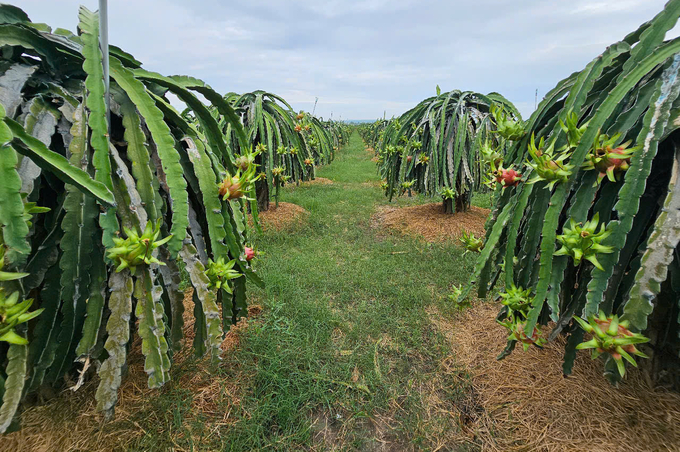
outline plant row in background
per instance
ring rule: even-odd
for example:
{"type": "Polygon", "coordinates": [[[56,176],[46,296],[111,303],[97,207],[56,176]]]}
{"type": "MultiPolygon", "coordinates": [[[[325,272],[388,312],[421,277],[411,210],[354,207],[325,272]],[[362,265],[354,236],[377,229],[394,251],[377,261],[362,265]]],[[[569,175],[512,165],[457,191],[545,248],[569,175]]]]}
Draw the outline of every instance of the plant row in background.
{"type": "Polygon", "coordinates": [[[383,187],[390,198],[396,194],[419,192],[429,196],[441,196],[447,213],[461,212],[469,208],[472,193],[501,178],[505,174],[500,162],[506,146],[522,129],[521,117],[513,105],[499,94],[493,93],[486,95],[468,91],[441,92],[437,86],[437,95],[425,100],[399,117],[389,121],[381,120],[361,128],[361,134],[369,146],[374,147],[378,157],[378,170],[384,181],[383,187]]]}
{"type": "Polygon", "coordinates": [[[168,381],[173,354],[182,348],[184,307],[180,268],[184,269],[194,290],[195,352],[219,360],[223,335],[246,311],[246,283],[263,284],[251,266],[246,197],[255,198],[256,165],[237,163],[236,149],[243,155],[250,154],[250,142],[231,103],[198,79],[182,76],[167,77],[144,70],[135,58],[112,45],[110,62],[111,106],[106,106],[97,14],[80,8],[78,34],[32,22],[18,7],[2,5],[0,9],[0,41],[4,49],[0,61],[0,302],[0,432],[10,427],[20,402],[46,386],[62,388],[66,381],[79,381],[98,371],[97,404],[109,417],[113,413],[131,342],[136,333],[141,337],[149,387],[159,387],[168,381]],[[172,93],[189,107],[196,122],[188,121],[169,104],[167,94],[172,93]],[[226,122],[234,142],[226,143],[222,132],[226,122]],[[199,94],[212,104],[207,108],[199,99],[199,94]]]}
{"type": "Polygon", "coordinates": [[[671,0],[658,16],[607,49],[584,68],[561,81],[548,93],[498,162],[515,173],[510,183],[497,184],[495,206],[487,226],[487,233],[472,279],[482,297],[499,281],[505,282],[499,322],[509,330],[508,345],[501,358],[511,352],[518,342],[525,347],[543,344],[539,330],[550,323],[549,341],[561,333],[568,335],[564,363],[564,375],[571,373],[577,349],[592,350],[592,357],[605,357],[606,376],[616,382],[625,374],[625,364],[637,365],[635,356],[654,355],[650,366],[656,378],[672,377],[671,384],[677,386],[677,372],[665,372],[676,366],[680,346],[679,334],[680,262],[677,245],[680,240],[680,200],[678,178],[680,171],[680,139],[677,132],[680,109],[680,39],[665,41],[666,32],[674,27],[680,14],[680,0],[671,0]]]}
{"type": "MultiPolygon", "coordinates": [[[[237,153],[235,164],[243,171],[254,163],[259,169],[256,187],[257,202],[259,210],[268,210],[271,196],[274,195],[278,204],[279,189],[283,184],[314,179],[316,166],[327,164],[332,161],[338,148],[348,141],[350,131],[346,125],[332,121],[324,121],[302,111],[296,113],[284,99],[274,94],[263,91],[257,91],[240,95],[233,93],[225,94],[224,99],[232,107],[239,118],[247,137],[247,147],[243,150],[236,130],[233,126],[233,118],[224,116],[217,107],[212,107],[212,112],[229,147],[237,153]]],[[[185,111],[184,117],[195,122],[196,116],[190,111],[185,111]]]]}

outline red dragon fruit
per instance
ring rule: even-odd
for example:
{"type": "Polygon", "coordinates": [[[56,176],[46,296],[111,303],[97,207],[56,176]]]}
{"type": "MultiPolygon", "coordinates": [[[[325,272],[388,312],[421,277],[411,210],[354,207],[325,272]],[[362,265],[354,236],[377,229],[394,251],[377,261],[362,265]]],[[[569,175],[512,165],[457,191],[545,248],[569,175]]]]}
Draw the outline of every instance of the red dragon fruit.
{"type": "Polygon", "coordinates": [[[255,251],[251,248],[246,246],[245,248],[244,246],[245,257],[246,255],[246,261],[250,262],[256,255],[255,251]]]}
{"type": "Polygon", "coordinates": [[[504,187],[517,186],[521,180],[521,174],[513,169],[506,169],[500,168],[496,173],[496,181],[504,187]]]}

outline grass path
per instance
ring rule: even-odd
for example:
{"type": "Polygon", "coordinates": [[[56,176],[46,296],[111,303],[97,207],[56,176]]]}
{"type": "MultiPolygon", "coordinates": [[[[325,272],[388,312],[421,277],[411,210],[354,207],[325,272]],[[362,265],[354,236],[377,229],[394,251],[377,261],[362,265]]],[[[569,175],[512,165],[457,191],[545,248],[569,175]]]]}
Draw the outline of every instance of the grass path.
{"type": "MultiPolygon", "coordinates": [[[[303,206],[310,213],[306,221],[286,232],[265,232],[254,241],[265,254],[257,265],[268,286],[250,293],[250,301],[264,306],[264,315],[249,324],[237,348],[214,373],[225,381],[238,380],[240,402],[236,406],[229,399],[213,411],[231,410],[229,425],[220,426],[208,417],[194,417],[189,426],[183,419],[193,407],[190,388],[172,390],[160,396],[157,406],[169,410],[165,423],[141,423],[147,433],[137,446],[142,449],[169,447],[198,450],[437,450],[464,450],[450,442],[458,431],[456,405],[468,389],[465,371],[457,369],[445,340],[433,327],[426,312],[446,313],[446,299],[453,283],[464,282],[473,264],[462,258],[462,249],[452,245],[431,245],[405,237],[394,237],[372,229],[369,221],[377,206],[386,204],[374,166],[357,132],[331,165],[318,171],[318,176],[332,179],[333,185],[306,185],[284,189],[282,200],[303,206]]],[[[398,199],[397,204],[419,203],[423,199],[398,199]]]]}

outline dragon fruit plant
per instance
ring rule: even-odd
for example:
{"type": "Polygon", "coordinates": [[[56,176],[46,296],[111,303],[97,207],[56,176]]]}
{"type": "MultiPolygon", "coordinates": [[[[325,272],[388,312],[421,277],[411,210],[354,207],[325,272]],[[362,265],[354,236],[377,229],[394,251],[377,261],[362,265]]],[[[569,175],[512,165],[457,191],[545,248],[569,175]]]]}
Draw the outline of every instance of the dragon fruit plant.
{"type": "Polygon", "coordinates": [[[637,368],[637,363],[631,355],[647,358],[649,357],[637,349],[636,344],[648,343],[650,339],[639,333],[634,333],[629,330],[630,322],[626,320],[620,320],[618,315],[607,316],[601,309],[598,316],[592,315],[588,317],[588,322],[577,316],[573,317],[585,332],[592,335],[592,339],[576,346],[576,350],[587,349],[592,349],[591,358],[595,359],[604,353],[609,354],[614,360],[621,378],[625,375],[624,359],[637,368]]]}
{"type": "Polygon", "coordinates": [[[199,357],[208,354],[218,362],[224,331],[220,316],[239,317],[247,313],[246,284],[264,284],[243,256],[249,229],[246,204],[248,171],[238,167],[256,168],[248,157],[255,144],[244,131],[242,117],[228,100],[199,79],[180,75],[170,77],[146,70],[133,56],[112,45],[108,48],[99,41],[99,14],[80,7],[77,34],[61,29],[53,34],[46,24],[34,24],[18,7],[2,4],[0,8],[3,48],[0,67],[3,90],[0,111],[0,341],[0,376],[1,384],[0,433],[5,433],[14,422],[21,401],[47,389],[61,394],[70,382],[91,379],[97,388],[94,398],[105,419],[113,417],[132,342],[139,341],[148,388],[159,388],[171,380],[173,355],[184,348],[184,320],[190,317],[194,326],[192,348],[199,357]],[[215,288],[208,287],[206,265],[221,258],[235,261],[239,277],[233,280],[233,296],[220,305],[215,288]],[[182,282],[194,287],[193,315],[184,311],[182,282]],[[180,114],[168,100],[176,95],[188,108],[180,114]],[[109,72],[105,79],[102,61],[105,54],[109,72]],[[110,81],[110,103],[104,102],[110,81]],[[34,216],[50,208],[50,214],[34,216]]]}
{"type": "MultiPolygon", "coordinates": [[[[514,106],[502,96],[496,93],[486,95],[469,91],[454,90],[449,92],[440,92],[435,96],[426,99],[399,117],[388,120],[379,120],[374,124],[360,126],[359,132],[370,147],[376,150],[379,157],[377,164],[380,176],[387,179],[391,188],[399,188],[403,182],[415,180],[414,189],[426,196],[434,198],[439,196],[442,188],[452,188],[457,194],[451,203],[456,212],[464,212],[470,208],[473,194],[495,179],[495,174],[510,143],[495,132],[494,119],[490,112],[493,105],[504,111],[505,121],[521,123],[521,116],[514,106]],[[497,164],[490,172],[482,154],[484,144],[498,153],[498,158],[490,158],[497,164]]],[[[388,189],[385,194],[392,199],[392,190],[388,189]]]]}
{"type": "MultiPolygon", "coordinates": [[[[680,102],[680,39],[667,36],[680,17],[680,2],[671,0],[656,17],[597,54],[585,68],[560,81],[545,96],[522,130],[494,134],[517,139],[508,144],[503,153],[503,165],[526,174],[532,183],[520,184],[510,191],[496,186],[493,208],[486,226],[485,243],[462,297],[475,287],[481,299],[498,283],[531,291],[532,299],[521,330],[532,336],[536,327],[550,324],[550,336],[567,335],[563,368],[565,376],[571,373],[579,349],[590,348],[604,361],[604,374],[611,382],[618,382],[639,347],[651,359],[642,361],[653,383],[679,388],[680,345],[677,301],[680,297],[680,232],[677,227],[680,208],[680,160],[677,155],[680,144],[678,109],[680,102]],[[626,331],[612,327],[613,336],[605,332],[616,320],[626,331]],[[585,331],[576,317],[590,320],[585,331]],[[594,337],[581,345],[587,329],[594,337]],[[642,337],[651,338],[647,346],[642,337]],[[534,141],[543,137],[544,144],[534,141]]],[[[497,128],[509,131],[500,117],[497,128]]],[[[523,342],[524,336],[515,334],[515,343],[523,342]]]]}
{"type": "Polygon", "coordinates": [[[280,189],[284,182],[282,179],[284,171],[284,167],[278,166],[272,169],[272,173],[274,178],[275,192],[274,196],[275,200],[275,206],[277,209],[279,205],[280,189]]]}

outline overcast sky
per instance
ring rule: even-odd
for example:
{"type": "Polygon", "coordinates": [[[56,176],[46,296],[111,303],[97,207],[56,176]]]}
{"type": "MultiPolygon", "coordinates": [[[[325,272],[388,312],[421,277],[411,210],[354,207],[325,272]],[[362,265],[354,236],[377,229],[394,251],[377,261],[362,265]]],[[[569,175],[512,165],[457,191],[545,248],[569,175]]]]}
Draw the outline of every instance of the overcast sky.
{"type": "MultiPolygon", "coordinates": [[[[221,93],[265,90],[284,96],[294,108],[311,111],[318,96],[317,116],[350,119],[372,119],[400,114],[433,93],[438,83],[443,90],[460,89],[487,93],[496,90],[514,102],[526,117],[533,111],[536,88],[540,98],[562,78],[580,69],[612,43],[661,11],[666,0],[306,0],[109,0],[110,42],[135,55],[149,69],[166,75],[186,74],[201,78],[221,93]]],[[[19,0],[16,4],[25,10],[33,21],[76,31],[78,4],[97,10],[97,0],[19,0]]]]}

